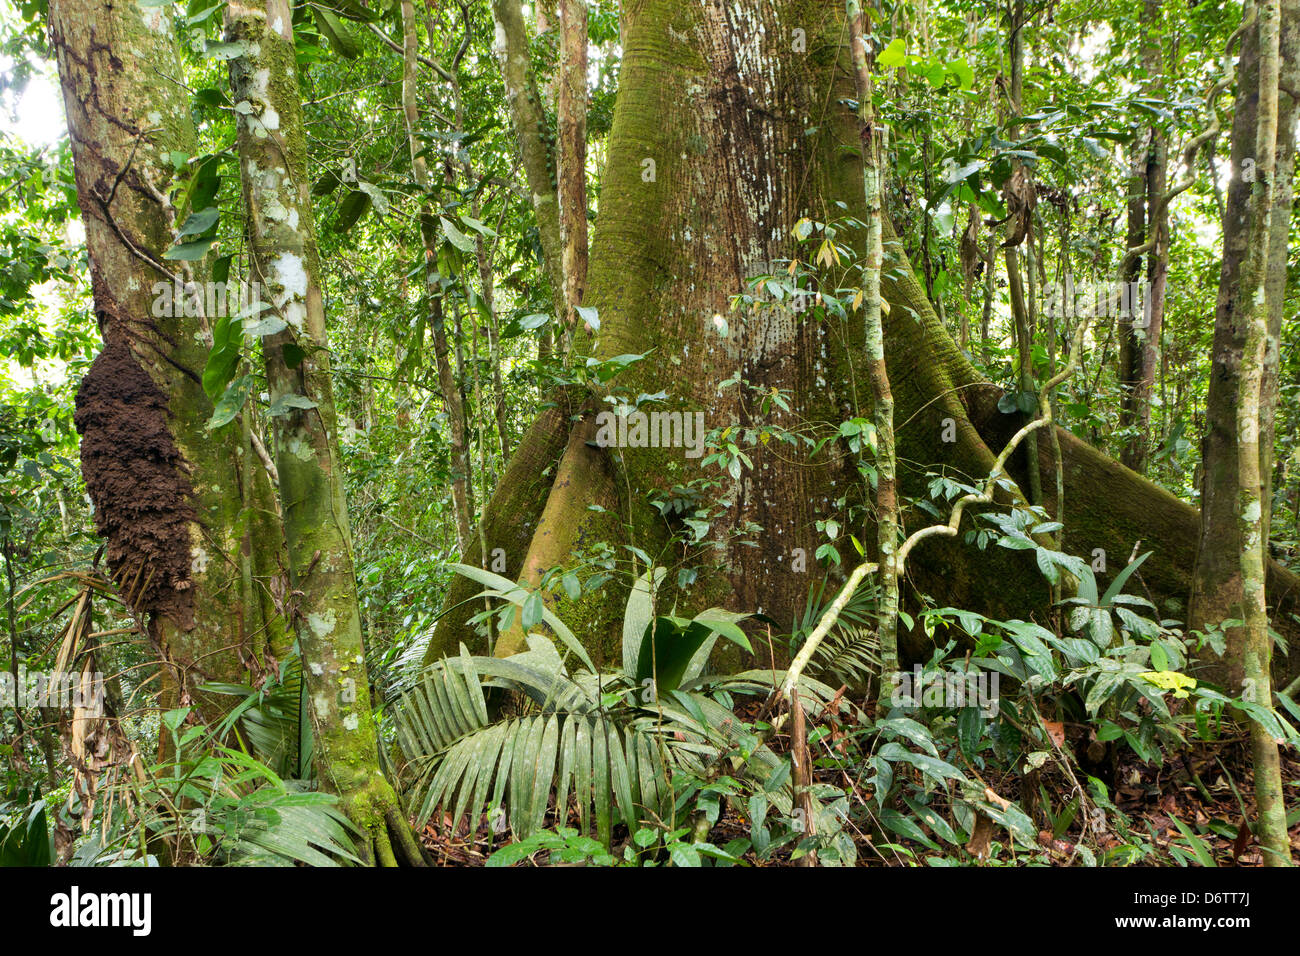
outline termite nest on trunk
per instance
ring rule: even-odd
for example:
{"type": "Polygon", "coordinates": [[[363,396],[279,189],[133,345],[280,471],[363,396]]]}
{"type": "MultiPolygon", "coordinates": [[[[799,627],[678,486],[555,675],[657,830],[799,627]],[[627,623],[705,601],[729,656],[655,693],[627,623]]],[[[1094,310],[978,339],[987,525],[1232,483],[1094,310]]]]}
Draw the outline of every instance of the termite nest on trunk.
{"type": "Polygon", "coordinates": [[[182,455],[169,429],[167,396],[150,377],[124,340],[107,343],[81,384],[76,397],[75,425],[81,437],[81,462],[87,491],[94,507],[97,532],[107,541],[106,556],[116,581],[135,612],[165,616],[185,630],[193,624],[191,581],[191,526],[196,517],[182,455]]]}

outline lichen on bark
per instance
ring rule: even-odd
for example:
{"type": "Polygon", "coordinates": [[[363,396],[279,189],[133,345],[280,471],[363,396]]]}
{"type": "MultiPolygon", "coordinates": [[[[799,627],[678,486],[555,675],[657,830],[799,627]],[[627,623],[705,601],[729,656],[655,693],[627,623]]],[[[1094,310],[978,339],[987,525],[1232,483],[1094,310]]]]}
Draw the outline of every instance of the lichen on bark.
{"type": "Polygon", "coordinates": [[[289,574],[295,600],[291,611],[301,653],[318,779],[323,788],[340,795],[344,807],[366,836],[361,849],[366,862],[419,864],[423,860],[393,790],[380,772],[377,736],[364,653],[348,515],[339,465],[327,330],[298,87],[291,12],[286,1],[230,2],[226,14],[226,37],[241,50],[228,64],[238,120],[237,139],[251,263],[258,280],[269,289],[274,314],[282,318],[286,327],[261,342],[271,401],[285,409],[272,417],[289,574]]]}

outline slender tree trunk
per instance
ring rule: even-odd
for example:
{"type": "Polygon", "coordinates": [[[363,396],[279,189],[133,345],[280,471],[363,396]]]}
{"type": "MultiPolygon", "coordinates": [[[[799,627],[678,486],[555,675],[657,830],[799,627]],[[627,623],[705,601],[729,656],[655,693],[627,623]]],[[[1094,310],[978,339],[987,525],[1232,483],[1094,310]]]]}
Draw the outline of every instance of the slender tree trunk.
{"type": "MultiPolygon", "coordinates": [[[[565,286],[555,157],[546,140],[547,123],[529,53],[529,36],[518,0],[492,0],[491,4],[495,30],[494,51],[500,60],[507,103],[537,222],[545,270],[550,283],[553,306],[557,319],[563,321],[565,314],[565,286]]],[[[538,7],[539,29],[544,10],[538,7]]]]}
{"type": "Polygon", "coordinates": [[[896,562],[900,541],[900,513],[897,488],[893,398],[885,358],[885,342],[882,315],[881,279],[884,263],[882,198],[884,190],[885,129],[877,125],[874,113],[870,49],[860,0],[845,0],[849,42],[858,102],[867,232],[864,278],[864,342],[877,444],[875,459],[877,468],[876,509],[880,599],[880,623],[878,632],[882,669],[878,690],[884,711],[899,664],[897,632],[901,569],[896,562]]]}
{"type": "MultiPolygon", "coordinates": [[[[1128,248],[1155,241],[1146,259],[1146,287],[1140,296],[1131,296],[1132,311],[1120,318],[1119,379],[1124,391],[1120,412],[1120,427],[1134,430],[1121,452],[1122,463],[1140,473],[1144,472],[1151,445],[1150,427],[1151,405],[1162,325],[1168,260],[1168,205],[1161,200],[1167,188],[1167,146],[1162,132],[1154,124],[1139,135],[1132,148],[1132,174],[1128,183],[1128,248]]],[[[1142,45],[1141,59],[1144,71],[1154,86],[1151,95],[1159,95],[1163,87],[1163,60],[1159,41],[1161,0],[1144,0],[1141,19],[1142,45]]],[[[1120,280],[1129,285],[1143,275],[1141,260],[1134,260],[1120,280]]]]}
{"type": "MultiPolygon", "coordinates": [[[[1251,196],[1259,181],[1257,148],[1259,57],[1257,30],[1247,29],[1242,36],[1231,137],[1233,173],[1225,203],[1223,252],[1206,408],[1199,538],[1193,571],[1188,626],[1199,631],[1228,619],[1244,620],[1237,507],[1239,436],[1237,420],[1239,367],[1245,342],[1251,301],[1239,278],[1249,255],[1253,224],[1251,196]]],[[[1273,417],[1277,392],[1277,343],[1284,311],[1289,227],[1297,109],[1293,95],[1284,92],[1279,99],[1274,205],[1278,213],[1271,219],[1264,287],[1268,311],[1261,397],[1260,474],[1263,482],[1262,517],[1267,540],[1272,485],[1273,417]]],[[[1283,0],[1281,21],[1282,87],[1295,92],[1300,78],[1300,2],[1283,0]]],[[[1267,591],[1274,608],[1273,627],[1285,633],[1290,623],[1283,610],[1294,597],[1296,585],[1292,579],[1274,580],[1271,575],[1267,591]]],[[[1209,668],[1207,673],[1237,691],[1243,678],[1235,645],[1240,629],[1230,631],[1224,666],[1209,668]]],[[[1292,675],[1297,672],[1296,663],[1278,661],[1279,670],[1292,675]]]]}
{"type": "MultiPolygon", "coordinates": [[[[502,462],[508,458],[512,448],[508,423],[508,411],[506,395],[501,370],[503,365],[500,348],[498,322],[495,304],[495,280],[493,266],[493,252],[499,239],[489,247],[482,235],[476,234],[476,257],[486,314],[485,323],[492,380],[492,406],[502,462]]],[[[499,234],[506,209],[504,205],[496,230],[499,234]]],[[[477,196],[474,201],[476,213],[478,201],[477,196]]],[[[487,477],[484,473],[483,481],[487,482],[487,477]]]]}
{"type": "MultiPolygon", "coordinates": [[[[466,411],[460,384],[451,363],[443,300],[437,264],[438,230],[429,206],[430,198],[426,192],[422,197],[419,219],[425,257],[425,301],[434,349],[436,372],[449,423],[452,503],[456,522],[458,548],[468,548],[472,535],[474,506],[466,411]]],[[[402,0],[401,9],[403,32],[403,73],[402,94],[403,110],[414,179],[421,190],[427,191],[429,183],[428,168],[417,133],[420,128],[418,101],[418,33],[413,0],[402,0]]]]}
{"type": "Polygon", "coordinates": [[[1279,371],[1281,327],[1286,308],[1285,301],[1288,286],[1289,248],[1295,188],[1296,129],[1300,119],[1300,1],[1281,0],[1280,69],[1277,146],[1274,175],[1273,214],[1270,220],[1269,258],[1265,283],[1268,311],[1260,417],[1261,421],[1260,438],[1264,540],[1268,542],[1271,532],[1276,422],[1280,385],[1279,371]]]}
{"type": "MultiPolygon", "coordinates": [[[[1032,229],[1032,197],[1034,188],[1027,169],[1017,160],[1013,164],[1015,170],[1011,183],[1023,182],[1023,192],[1017,199],[1028,208],[1018,215],[1013,212],[1010,228],[1011,235],[1005,245],[1005,257],[1018,358],[1018,388],[1022,395],[1037,395],[1033,365],[1033,338],[1035,333],[1033,284],[1032,229]],[[1030,290],[1027,296],[1017,246],[1022,240],[1028,240],[1026,247],[1029,253],[1030,290]]],[[[1023,92],[1024,30],[1027,24],[1023,0],[1016,0],[1011,26],[1010,71],[1010,111],[1013,116],[1020,116],[1023,106],[1023,92]]],[[[1029,500],[1033,505],[1041,504],[1043,499],[1041,476],[1038,461],[1038,434],[1033,432],[1025,441],[1025,451],[1027,459],[1029,500]]],[[[1012,123],[1009,133],[1014,141],[1018,133],[1018,124],[1012,123]]]]}
{"type": "Polygon", "coordinates": [[[587,142],[586,134],[588,17],[585,0],[560,0],[561,49],[558,106],[559,182],[560,216],[566,307],[565,323],[571,334],[581,330],[575,309],[582,304],[587,279],[588,261],[587,195],[586,184],[587,142]]]}
{"type": "MultiPolygon", "coordinates": [[[[493,412],[502,460],[507,457],[511,448],[507,420],[507,405],[502,377],[495,298],[493,255],[507,208],[504,203],[497,230],[498,234],[490,246],[481,230],[472,230],[475,260],[478,272],[492,378],[493,412]]],[[[470,206],[472,215],[476,220],[482,217],[481,179],[474,169],[467,148],[459,151],[461,157],[460,168],[465,179],[466,189],[471,191],[470,206]]],[[[459,75],[460,55],[455,58],[450,82],[454,106],[455,132],[464,134],[464,100],[459,75]]],[[[484,498],[489,480],[486,447],[487,429],[480,429],[480,476],[484,486],[484,498]]],[[[469,6],[464,6],[466,39],[460,50],[468,50],[468,39],[473,29],[469,6]]],[[[475,377],[476,394],[483,390],[475,377]]],[[[478,332],[471,312],[473,334],[478,332]]],[[[435,35],[430,31],[430,43],[435,35]]]]}
{"type": "Polygon", "coordinates": [[[338,453],[328,343],[295,62],[291,12],[287,0],[232,1],[226,11],[226,36],[242,51],[229,62],[232,98],[238,105],[238,148],[252,270],[270,295],[275,314],[286,324],[280,332],[265,336],[262,343],[269,388],[291,583],[296,601],[292,612],[304,664],[303,672],[315,742],[315,762],[322,787],[340,795],[345,810],[367,837],[360,850],[368,863],[421,862],[421,854],[393,791],[381,773],[362,637],[350,533],[338,453]]]}
{"type": "Polygon", "coordinates": [[[985,271],[984,293],[980,324],[981,352],[985,362],[991,359],[990,325],[994,292],[996,281],[996,234],[991,233],[984,253],[985,271]]]}
{"type": "Polygon", "coordinates": [[[1147,207],[1152,220],[1149,227],[1155,234],[1155,244],[1148,256],[1146,276],[1147,282],[1143,304],[1145,325],[1141,353],[1140,373],[1133,395],[1137,419],[1138,439],[1131,445],[1132,455],[1128,466],[1141,473],[1145,472],[1153,444],[1151,429],[1152,404],[1158,369],[1161,363],[1163,326],[1169,255],[1168,208],[1157,199],[1168,190],[1168,147],[1162,132],[1153,129],[1152,152],[1147,179],[1147,207]]]}
{"type": "MultiPolygon", "coordinates": [[[[1122,391],[1120,422],[1121,427],[1132,428],[1137,418],[1137,394],[1140,388],[1143,342],[1141,322],[1134,306],[1134,296],[1121,291],[1120,308],[1116,323],[1118,340],[1117,361],[1117,379],[1122,391]]],[[[1127,228],[1125,235],[1126,249],[1142,246],[1147,238],[1148,157],[1151,146],[1149,129],[1138,131],[1130,148],[1130,174],[1126,181],[1127,228]]],[[[1133,289],[1142,273],[1141,257],[1128,257],[1126,266],[1118,278],[1123,290],[1133,289]]],[[[1121,452],[1121,460],[1131,468],[1135,462],[1137,439],[1129,438],[1121,452]]]]}
{"type": "MultiPolygon", "coordinates": [[[[1242,695],[1268,710],[1272,710],[1271,657],[1272,646],[1265,595],[1265,557],[1267,550],[1263,512],[1270,504],[1263,497],[1265,482],[1261,461],[1261,404],[1269,330],[1269,305],[1265,292],[1268,273],[1271,218],[1274,212],[1275,160],[1278,133],[1279,87],[1280,0],[1263,0],[1257,5],[1258,31],[1258,98],[1254,153],[1260,181],[1252,195],[1250,238],[1247,256],[1240,275],[1241,300],[1247,303],[1246,332],[1237,385],[1238,477],[1236,490],[1244,623],[1242,640],[1236,647],[1245,684],[1242,695]]],[[[1291,852],[1281,778],[1278,742],[1257,720],[1249,722],[1254,764],[1255,797],[1259,819],[1257,836],[1267,865],[1290,866],[1291,852]]],[[[1249,4],[1246,15],[1249,19],[1256,5],[1249,4]]]]}

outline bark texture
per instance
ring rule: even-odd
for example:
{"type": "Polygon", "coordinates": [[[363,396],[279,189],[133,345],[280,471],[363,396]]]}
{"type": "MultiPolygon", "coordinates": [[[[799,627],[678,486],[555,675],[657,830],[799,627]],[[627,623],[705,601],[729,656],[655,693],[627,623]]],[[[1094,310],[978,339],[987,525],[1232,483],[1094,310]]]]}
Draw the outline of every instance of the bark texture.
{"type": "MultiPolygon", "coordinates": [[[[1142,474],[1150,451],[1150,416],[1163,316],[1168,258],[1168,205],[1160,200],[1167,188],[1167,145],[1162,131],[1154,124],[1137,134],[1133,147],[1133,174],[1129,181],[1127,241],[1129,248],[1153,241],[1153,246],[1146,256],[1145,274],[1140,260],[1135,260],[1120,281],[1135,282],[1144,274],[1146,284],[1139,307],[1135,300],[1132,313],[1120,317],[1119,381],[1126,391],[1121,405],[1120,426],[1131,428],[1137,433],[1129,439],[1120,456],[1124,464],[1142,474]]],[[[1144,0],[1141,19],[1141,64],[1152,88],[1150,96],[1159,97],[1163,86],[1163,62],[1160,44],[1162,0],[1144,0]]]]}
{"type": "Polygon", "coordinates": [[[589,254],[586,177],[587,145],[586,126],[588,58],[587,54],[588,20],[585,0],[560,0],[558,8],[561,31],[560,73],[557,106],[560,217],[566,308],[565,323],[571,334],[578,326],[576,308],[582,304],[586,286],[589,254]]]}
{"type": "MultiPolygon", "coordinates": [[[[501,65],[507,101],[538,227],[545,268],[551,287],[552,300],[557,318],[563,318],[565,313],[561,237],[555,156],[548,142],[549,130],[529,52],[529,34],[523,19],[521,5],[513,0],[492,0],[491,5],[495,31],[494,48],[501,65]]],[[[538,7],[539,24],[544,11],[538,7]]]]}
{"type": "MultiPolygon", "coordinates": [[[[1272,639],[1268,632],[1264,565],[1267,543],[1263,535],[1262,465],[1272,460],[1260,448],[1260,423],[1268,334],[1268,300],[1266,292],[1274,199],[1279,110],[1280,0],[1264,0],[1246,7],[1246,24],[1257,18],[1259,60],[1257,118],[1254,146],[1261,182],[1253,192],[1249,249],[1240,276],[1239,298],[1248,303],[1246,335],[1237,380],[1238,473],[1236,490],[1244,625],[1238,642],[1232,643],[1229,666],[1243,673],[1243,697],[1272,710],[1270,674],[1272,639]]],[[[1259,817],[1257,834],[1267,866],[1290,866],[1291,851],[1280,769],[1279,741],[1257,720],[1249,725],[1253,759],[1255,799],[1259,817]]]]}
{"type": "Polygon", "coordinates": [[[94,307],[105,346],[78,390],[76,417],[84,476],[111,569],[126,601],[147,624],[164,664],[164,701],[169,705],[196,700],[207,717],[221,712],[221,703],[196,693],[194,685],[207,680],[240,680],[249,640],[262,630],[260,604],[240,576],[241,472],[259,467],[233,427],[210,433],[203,428],[213,411],[200,380],[211,344],[211,327],[201,312],[208,266],[163,259],[179,225],[172,197],[189,172],[173,160],[198,152],[187,90],[175,79],[183,74],[171,9],[92,0],[53,0],[49,10],[50,35],[58,62],[91,269],[94,307]]]}
{"type": "Polygon", "coordinates": [[[238,118],[238,144],[252,272],[267,290],[285,329],[262,340],[272,408],[281,410],[272,417],[290,576],[295,600],[292,613],[300,647],[315,746],[315,762],[322,787],[341,796],[345,810],[368,836],[361,849],[367,861],[388,865],[422,859],[392,789],[381,773],[362,638],[349,524],[339,465],[328,344],[295,61],[291,13],[287,0],[245,3],[232,0],[226,11],[226,39],[240,45],[241,53],[230,60],[230,80],[238,118]]]}
{"type": "MultiPolygon", "coordinates": [[[[1257,30],[1247,29],[1242,36],[1232,134],[1232,175],[1225,204],[1223,252],[1206,411],[1201,509],[1188,623],[1199,630],[1227,619],[1242,620],[1241,544],[1237,522],[1238,451],[1237,386],[1251,308],[1250,293],[1242,287],[1241,274],[1248,257],[1253,222],[1251,197],[1258,175],[1255,134],[1258,124],[1259,47],[1257,30]]],[[[1267,334],[1261,391],[1260,473],[1264,481],[1263,502],[1272,502],[1273,419],[1278,390],[1278,342],[1283,314],[1293,182],[1297,104],[1294,96],[1284,91],[1279,97],[1278,135],[1274,167],[1276,215],[1270,220],[1269,254],[1266,269],[1267,334]]],[[[1281,57],[1281,89],[1299,90],[1300,67],[1295,54],[1300,48],[1300,2],[1283,0],[1281,14],[1281,48],[1292,53],[1281,57]]],[[[1292,624],[1282,610],[1295,608],[1298,587],[1294,576],[1269,573],[1268,594],[1275,629],[1290,636],[1292,624]]],[[[1279,675],[1300,673],[1300,655],[1294,653],[1277,661],[1279,675]]],[[[1216,670],[1216,675],[1235,688],[1242,678],[1238,669],[1216,670]]],[[[1263,535],[1267,541],[1269,507],[1265,504],[1263,535]]],[[[1234,630],[1230,642],[1240,637],[1234,630]]]]}

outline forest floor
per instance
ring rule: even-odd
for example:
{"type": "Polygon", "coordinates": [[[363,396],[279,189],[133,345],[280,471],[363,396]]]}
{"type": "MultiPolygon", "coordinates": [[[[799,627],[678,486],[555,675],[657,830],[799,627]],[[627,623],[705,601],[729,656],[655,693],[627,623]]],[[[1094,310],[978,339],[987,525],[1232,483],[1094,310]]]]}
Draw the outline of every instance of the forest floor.
{"type": "MultiPolygon", "coordinates": [[[[1246,821],[1255,817],[1250,754],[1245,734],[1208,743],[1198,742],[1166,755],[1161,765],[1143,764],[1129,751],[1107,754],[1101,761],[1075,774],[1090,773],[1105,781],[1115,804],[1128,819],[1124,834],[1103,827],[1087,835],[1086,844],[1099,859],[1114,853],[1111,865],[1124,862],[1123,847],[1140,846],[1141,854],[1128,860],[1146,865],[1260,866],[1262,856],[1246,821]]],[[[1078,820],[1062,833],[1053,833],[1048,812],[1037,804],[1043,795],[1057,803],[1051,811],[1059,814],[1074,784],[1061,772],[1049,772],[1047,766],[1031,774],[1004,773],[1000,778],[985,771],[985,782],[1004,799],[1018,800],[1040,827],[1038,849],[1014,848],[1004,831],[992,835],[996,865],[1081,865],[1074,841],[1083,838],[1078,820]]],[[[965,846],[936,849],[890,834],[878,849],[869,830],[850,827],[858,851],[858,866],[983,864],[989,841],[987,833],[977,848],[978,836],[965,846]],[[907,845],[915,855],[911,858],[891,847],[907,845]]],[[[448,814],[424,827],[420,839],[438,866],[479,866],[511,840],[491,831],[485,816],[472,834],[465,819],[453,828],[448,814]]],[[[734,802],[727,802],[708,839],[717,847],[750,835],[750,826],[734,802]]],[[[1282,756],[1282,781],[1300,783],[1300,757],[1284,749],[1282,756]]],[[[760,861],[750,852],[745,863],[755,866],[793,866],[788,846],[760,861]]],[[[848,778],[842,769],[819,769],[817,780],[843,788],[848,778]]],[[[613,853],[620,858],[629,835],[621,824],[614,830],[613,853]]],[[[1293,854],[1300,856],[1300,822],[1290,829],[1293,854]]],[[[551,865],[544,850],[530,858],[536,866],[551,865]]],[[[948,809],[941,793],[930,804],[942,815],[948,809]]],[[[564,825],[578,828],[578,814],[573,810],[564,825]]],[[[777,737],[773,748],[780,752],[790,739],[777,737]]],[[[557,825],[552,810],[547,826],[557,825]]]]}

